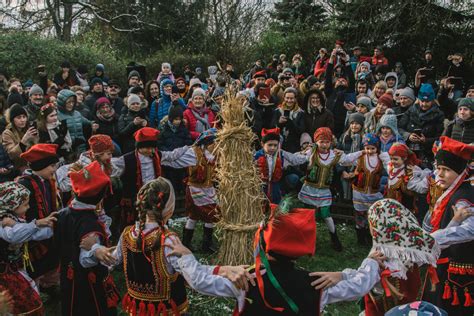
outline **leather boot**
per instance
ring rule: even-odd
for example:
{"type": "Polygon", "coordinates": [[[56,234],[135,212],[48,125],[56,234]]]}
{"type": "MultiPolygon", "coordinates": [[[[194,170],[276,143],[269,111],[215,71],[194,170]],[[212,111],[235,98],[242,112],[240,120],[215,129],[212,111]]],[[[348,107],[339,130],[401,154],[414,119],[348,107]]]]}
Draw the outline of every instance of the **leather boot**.
{"type": "Polygon", "coordinates": [[[203,227],[203,236],[202,247],[202,251],[206,253],[214,253],[216,250],[213,245],[213,228],[203,227]]]}
{"type": "Polygon", "coordinates": [[[183,238],[182,242],[184,246],[185,246],[192,251],[192,240],[194,232],[194,229],[188,229],[185,227],[183,227],[183,238]]]}
{"type": "Polygon", "coordinates": [[[331,239],[331,244],[334,250],[341,252],[342,250],[342,245],[338,237],[336,232],[332,233],[330,233],[331,239]]]}

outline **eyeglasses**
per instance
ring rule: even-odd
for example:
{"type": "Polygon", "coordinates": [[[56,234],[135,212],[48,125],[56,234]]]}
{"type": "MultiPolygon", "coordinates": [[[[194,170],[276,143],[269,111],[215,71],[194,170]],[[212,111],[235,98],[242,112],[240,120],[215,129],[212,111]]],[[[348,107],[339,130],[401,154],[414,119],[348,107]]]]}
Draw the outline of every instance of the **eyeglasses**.
{"type": "Polygon", "coordinates": [[[111,85],[110,84],[109,89],[117,89],[120,87],[116,85],[111,85]]]}

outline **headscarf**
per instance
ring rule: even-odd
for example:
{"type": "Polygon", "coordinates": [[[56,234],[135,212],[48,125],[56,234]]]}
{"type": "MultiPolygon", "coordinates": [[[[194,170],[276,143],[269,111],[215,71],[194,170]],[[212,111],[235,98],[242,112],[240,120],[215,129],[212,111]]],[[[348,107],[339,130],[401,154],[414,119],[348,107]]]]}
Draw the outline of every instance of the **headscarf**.
{"type": "Polygon", "coordinates": [[[12,181],[7,181],[9,182],[0,183],[0,219],[5,217],[9,214],[13,214],[13,211],[21,205],[30,195],[30,193],[27,188],[20,184],[12,181]]]}

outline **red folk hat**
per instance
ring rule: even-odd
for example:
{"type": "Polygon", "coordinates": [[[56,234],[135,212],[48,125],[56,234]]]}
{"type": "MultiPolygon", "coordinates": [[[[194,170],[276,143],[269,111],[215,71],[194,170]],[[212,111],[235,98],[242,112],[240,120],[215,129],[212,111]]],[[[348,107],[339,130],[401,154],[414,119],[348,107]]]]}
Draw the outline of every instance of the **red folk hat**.
{"type": "Polygon", "coordinates": [[[252,79],[258,78],[260,77],[264,77],[266,80],[267,76],[266,71],[264,70],[260,70],[262,71],[255,72],[253,76],[252,75],[252,79]]]}
{"type": "Polygon", "coordinates": [[[437,165],[442,165],[447,167],[455,171],[456,173],[461,174],[466,168],[468,163],[472,158],[474,154],[474,146],[457,141],[446,136],[443,136],[439,138],[441,144],[436,154],[435,158],[437,165]]]}
{"type": "Polygon", "coordinates": [[[271,252],[291,258],[298,258],[307,255],[314,255],[316,242],[316,230],[315,213],[314,209],[308,209],[296,208],[287,213],[281,214],[271,219],[267,226],[263,231],[263,237],[266,245],[265,250],[266,253],[271,252]]]}
{"type": "Polygon", "coordinates": [[[72,188],[77,200],[81,201],[88,204],[96,204],[100,202],[104,196],[107,189],[110,188],[111,181],[108,175],[103,171],[99,161],[94,161],[78,172],[72,172],[69,174],[71,181],[72,188]]]}
{"type": "Polygon", "coordinates": [[[28,162],[32,170],[37,171],[41,170],[49,166],[49,165],[57,163],[59,160],[57,153],[58,145],[54,144],[35,144],[28,150],[20,155],[20,157],[28,162]]]}
{"type": "Polygon", "coordinates": [[[263,128],[261,132],[262,142],[265,143],[272,140],[280,141],[280,130],[279,128],[267,129],[263,128]]]}
{"type": "Polygon", "coordinates": [[[326,127],[321,127],[317,129],[314,134],[314,142],[316,142],[319,140],[332,141],[333,139],[333,134],[330,128],[326,127]]]}
{"type": "Polygon", "coordinates": [[[90,147],[93,153],[98,154],[103,153],[108,151],[113,152],[115,148],[112,140],[110,136],[102,134],[97,134],[90,137],[88,142],[90,147]]]}
{"type": "Polygon", "coordinates": [[[415,153],[408,148],[409,147],[404,144],[400,143],[394,143],[391,147],[388,152],[390,156],[398,156],[403,158],[406,159],[405,164],[408,165],[419,165],[420,161],[417,157],[415,153]]]}
{"type": "Polygon", "coordinates": [[[159,131],[153,128],[148,127],[144,127],[139,130],[135,132],[134,136],[136,144],[136,148],[153,147],[157,147],[157,143],[159,132],[159,131]]]}

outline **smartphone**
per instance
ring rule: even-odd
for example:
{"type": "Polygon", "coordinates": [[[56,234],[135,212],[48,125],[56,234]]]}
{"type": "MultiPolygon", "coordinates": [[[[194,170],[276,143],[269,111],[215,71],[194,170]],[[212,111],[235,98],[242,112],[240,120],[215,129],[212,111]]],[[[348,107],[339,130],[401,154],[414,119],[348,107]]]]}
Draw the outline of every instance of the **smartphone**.
{"type": "Polygon", "coordinates": [[[425,76],[426,77],[431,77],[433,72],[433,69],[429,68],[424,68],[426,69],[420,69],[420,74],[425,76]]]}
{"type": "Polygon", "coordinates": [[[287,118],[289,118],[290,114],[290,110],[284,110],[284,116],[287,118]]]}
{"type": "Polygon", "coordinates": [[[344,102],[349,103],[357,104],[356,103],[356,97],[355,93],[345,93],[344,96],[344,102]]]}
{"type": "Polygon", "coordinates": [[[418,136],[421,136],[422,134],[422,129],[418,128],[419,129],[414,129],[413,132],[415,134],[418,136]]]}
{"type": "Polygon", "coordinates": [[[29,122],[30,129],[32,127],[36,129],[37,129],[37,122],[35,121],[31,121],[33,122],[29,122]]]}
{"type": "Polygon", "coordinates": [[[461,77],[453,77],[449,79],[449,83],[452,84],[456,85],[454,86],[462,87],[463,83],[463,78],[461,77]]]}
{"type": "Polygon", "coordinates": [[[269,101],[270,99],[270,87],[263,87],[259,89],[258,96],[261,100],[262,99],[266,97],[269,101]]]}

